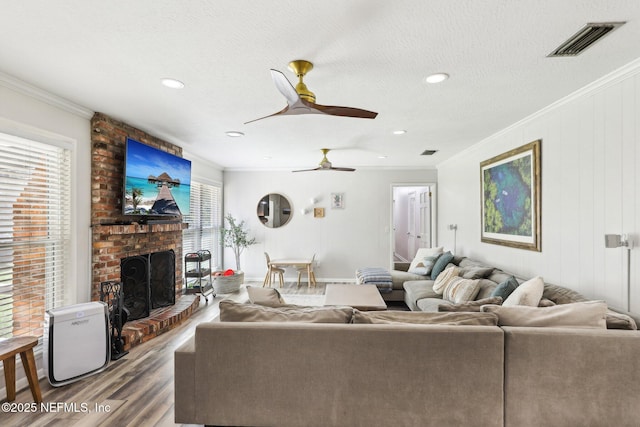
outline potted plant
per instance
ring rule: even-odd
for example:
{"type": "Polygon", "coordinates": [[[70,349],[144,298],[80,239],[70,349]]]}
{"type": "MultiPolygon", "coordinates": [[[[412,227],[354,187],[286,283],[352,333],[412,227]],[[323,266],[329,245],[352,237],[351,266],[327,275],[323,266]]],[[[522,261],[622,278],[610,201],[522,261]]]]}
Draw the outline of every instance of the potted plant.
{"type": "Polygon", "coordinates": [[[236,219],[231,214],[227,214],[225,218],[229,225],[229,227],[224,227],[221,229],[221,233],[224,245],[226,247],[232,248],[235,256],[236,264],[236,270],[241,272],[240,256],[244,249],[256,243],[255,238],[249,238],[248,232],[245,228],[245,224],[244,220],[238,223],[236,219]]]}

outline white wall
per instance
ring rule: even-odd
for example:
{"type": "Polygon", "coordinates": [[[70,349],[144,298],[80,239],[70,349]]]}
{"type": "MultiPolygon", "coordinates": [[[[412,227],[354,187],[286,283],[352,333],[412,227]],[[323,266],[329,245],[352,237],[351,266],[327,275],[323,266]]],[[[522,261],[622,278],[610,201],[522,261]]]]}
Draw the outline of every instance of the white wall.
{"type": "Polygon", "coordinates": [[[0,132],[45,142],[49,140],[59,140],[72,144],[72,192],[71,199],[72,209],[71,213],[72,235],[71,264],[69,268],[69,286],[65,294],[66,304],[90,301],[91,268],[90,257],[90,174],[91,164],[90,123],[91,111],[44,92],[5,75],[0,75],[0,132]]]}
{"type": "MultiPolygon", "coordinates": [[[[241,266],[247,280],[262,280],[266,272],[265,251],[273,258],[310,257],[316,252],[319,263],[315,269],[317,280],[355,281],[355,268],[370,266],[390,267],[391,263],[391,236],[392,184],[436,183],[436,170],[420,170],[358,170],[352,173],[320,171],[293,174],[289,171],[252,172],[240,171],[224,171],[224,212],[246,221],[251,234],[259,243],[248,248],[242,255],[241,266]],[[268,229],[259,222],[256,213],[257,203],[264,195],[275,192],[285,195],[292,204],[293,216],[290,222],[281,228],[268,229]],[[312,212],[302,216],[300,209],[312,209],[311,198],[319,200],[314,207],[325,207],[325,218],[314,218],[312,212]],[[330,193],[344,193],[345,209],[331,209],[330,193]]],[[[225,268],[235,268],[235,260],[228,248],[225,252],[225,268]]],[[[287,272],[288,280],[296,277],[292,270],[287,272]]]]}
{"type": "MultiPolygon", "coordinates": [[[[605,299],[612,306],[626,308],[626,251],[622,249],[604,249],[604,235],[628,233],[640,244],[640,153],[640,59],[614,73],[478,144],[472,148],[438,166],[439,196],[439,243],[453,247],[453,231],[446,229],[446,224],[458,223],[458,254],[484,261],[525,277],[540,275],[548,282],[568,286],[590,298],[605,299]],[[542,253],[480,243],[480,162],[537,139],[542,139],[542,253]]],[[[640,313],[640,247],[631,250],[632,312],[640,313]]]]}

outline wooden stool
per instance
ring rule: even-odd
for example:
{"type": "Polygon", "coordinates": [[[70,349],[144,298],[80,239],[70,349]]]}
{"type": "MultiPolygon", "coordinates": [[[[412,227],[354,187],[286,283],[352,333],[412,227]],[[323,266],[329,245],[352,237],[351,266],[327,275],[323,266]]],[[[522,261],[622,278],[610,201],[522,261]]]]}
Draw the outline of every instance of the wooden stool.
{"type": "Polygon", "coordinates": [[[4,340],[0,340],[0,359],[3,362],[7,397],[8,402],[14,401],[16,397],[16,383],[15,360],[15,355],[19,353],[22,360],[22,362],[30,387],[33,398],[36,403],[41,403],[42,399],[41,395],[33,349],[38,344],[38,337],[26,336],[24,337],[15,337],[4,340]]]}

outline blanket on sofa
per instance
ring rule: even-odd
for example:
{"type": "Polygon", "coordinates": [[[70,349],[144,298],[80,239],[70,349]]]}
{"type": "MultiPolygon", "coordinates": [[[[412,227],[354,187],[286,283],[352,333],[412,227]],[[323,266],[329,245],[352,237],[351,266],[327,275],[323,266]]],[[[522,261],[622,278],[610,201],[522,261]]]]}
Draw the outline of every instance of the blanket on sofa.
{"type": "Polygon", "coordinates": [[[381,293],[388,293],[392,292],[393,288],[391,273],[387,270],[383,268],[371,267],[361,268],[356,270],[356,280],[358,284],[365,284],[376,285],[378,289],[381,293]]]}

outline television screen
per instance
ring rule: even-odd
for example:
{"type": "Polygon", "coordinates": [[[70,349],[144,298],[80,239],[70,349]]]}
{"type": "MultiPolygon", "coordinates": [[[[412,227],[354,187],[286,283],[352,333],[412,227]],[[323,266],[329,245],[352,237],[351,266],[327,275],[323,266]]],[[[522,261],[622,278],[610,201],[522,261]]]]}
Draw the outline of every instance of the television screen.
{"type": "Polygon", "coordinates": [[[191,162],[166,152],[127,138],[125,154],[125,178],[123,211],[125,215],[178,216],[189,214],[190,197],[191,162]]]}

